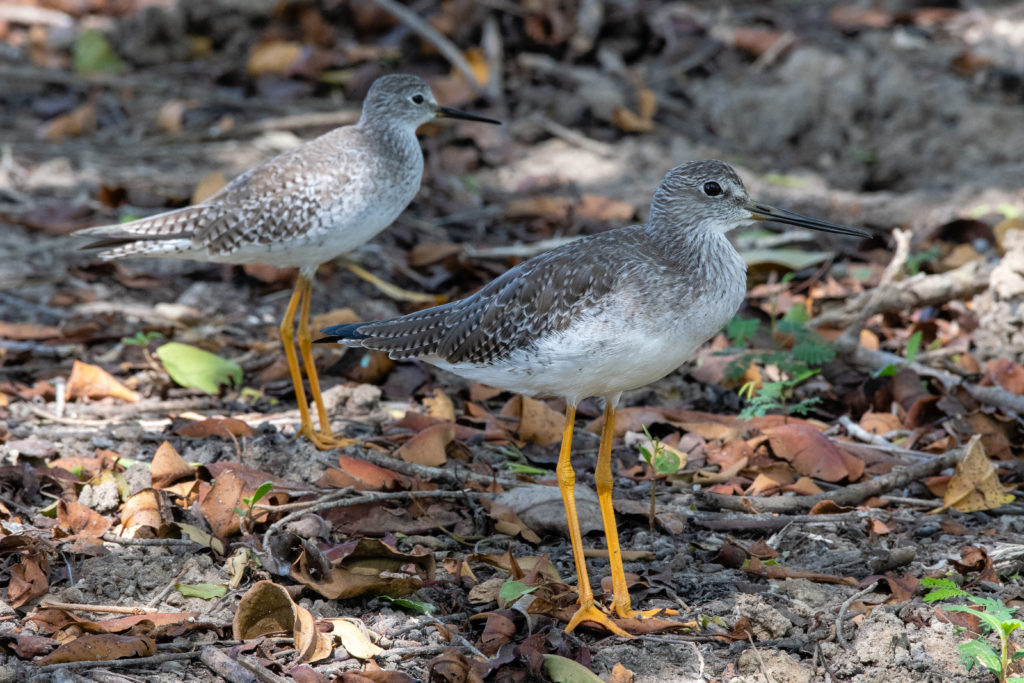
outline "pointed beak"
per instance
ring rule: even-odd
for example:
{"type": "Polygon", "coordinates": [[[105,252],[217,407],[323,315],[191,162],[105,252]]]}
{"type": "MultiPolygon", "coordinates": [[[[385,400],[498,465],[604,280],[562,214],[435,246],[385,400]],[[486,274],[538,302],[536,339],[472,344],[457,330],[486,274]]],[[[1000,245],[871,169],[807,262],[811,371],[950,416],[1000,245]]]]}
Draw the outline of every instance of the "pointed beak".
{"type": "Polygon", "coordinates": [[[437,109],[436,118],[450,118],[482,122],[501,125],[500,121],[452,108],[442,106],[437,109]]]}
{"type": "Polygon", "coordinates": [[[760,203],[751,201],[745,207],[750,213],[753,220],[763,221],[768,220],[821,231],[859,237],[872,238],[873,234],[865,230],[838,225],[760,203]]]}

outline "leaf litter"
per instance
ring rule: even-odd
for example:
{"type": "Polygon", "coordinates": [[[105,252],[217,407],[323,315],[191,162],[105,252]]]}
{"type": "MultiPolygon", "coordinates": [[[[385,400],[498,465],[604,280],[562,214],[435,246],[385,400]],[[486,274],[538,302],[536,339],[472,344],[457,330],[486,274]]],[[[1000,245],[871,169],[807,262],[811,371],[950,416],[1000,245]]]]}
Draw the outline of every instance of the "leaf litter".
{"type": "MultiPolygon", "coordinates": [[[[576,596],[554,468],[564,423],[564,403],[519,397],[372,354],[319,350],[332,420],[362,445],[322,456],[294,437],[291,398],[273,327],[292,275],[287,270],[158,263],[97,265],[51,237],[128,212],[176,207],[224,183],[210,150],[223,150],[237,173],[279,143],[259,117],[305,112],[333,87],[355,101],[385,60],[447,67],[426,45],[378,39],[402,24],[384,10],[353,6],[347,23],[314,6],[264,17],[241,13],[252,48],[235,68],[216,67],[174,89],[151,77],[152,49],[96,31],[77,9],[58,1],[53,10],[84,26],[73,42],[38,40],[46,25],[0,24],[1,38],[31,47],[23,65],[42,73],[90,74],[89,87],[14,78],[25,108],[11,117],[14,134],[41,146],[16,145],[2,169],[0,210],[19,252],[6,259],[16,298],[0,303],[4,461],[0,471],[0,556],[5,557],[6,606],[0,647],[18,667],[103,659],[110,666],[185,646],[185,677],[200,678],[218,666],[198,645],[250,639],[220,650],[263,671],[303,680],[587,680],[591,670],[617,681],[732,676],[856,676],[874,662],[921,651],[919,675],[974,681],[955,658],[957,613],[923,605],[920,578],[947,576],[1019,607],[1019,471],[1024,355],[1012,311],[1022,296],[1019,186],[995,200],[953,192],[939,220],[928,187],[910,184],[950,170],[958,179],[1002,174],[994,155],[983,171],[881,149],[828,150],[846,134],[796,135],[738,119],[753,110],[770,121],[772,107],[736,105],[749,75],[763,96],[800,104],[822,101],[809,84],[836,80],[807,72],[840,57],[782,30],[792,9],[739,3],[732,27],[693,8],[664,6],[647,19],[530,4],[501,20],[513,23],[503,64],[486,42],[488,14],[465,3],[428,3],[432,25],[458,44],[479,84],[500,72],[519,83],[509,114],[533,133],[512,139],[474,130],[424,130],[430,176],[414,210],[358,257],[366,267],[448,299],[466,295],[530,253],[531,245],[631,222],[642,214],[651,179],[622,152],[662,159],[679,130],[713,131],[719,154],[795,160],[849,193],[831,193],[806,176],[744,172],[744,178],[860,225],[913,225],[916,240],[888,278],[892,249],[883,238],[833,258],[833,247],[745,235],[739,243],[750,267],[750,296],[740,318],[702,350],[694,366],[626,396],[616,422],[615,497],[634,605],[680,610],[643,621],[644,640],[610,643],[598,631],[561,632],[576,596]],[[155,182],[150,161],[127,162],[123,121],[174,146],[155,182]],[[679,459],[677,471],[653,473],[634,442],[645,430],[679,459]],[[689,54],[685,92],[642,75],[677,63],[689,54]],[[208,106],[214,83],[254,95],[229,107],[208,106]],[[924,473],[893,488],[871,490],[871,484],[912,466],[924,473]],[[748,129],[785,140],[785,148],[750,148],[748,129]],[[96,144],[97,166],[85,174],[75,143],[96,144]],[[841,346],[847,328],[875,356],[854,356],[841,346]],[[514,249],[499,257],[474,257],[464,245],[514,249]],[[657,38],[630,49],[632,21],[657,38]],[[592,181],[607,158],[616,159],[611,181],[592,181]],[[113,608],[144,611],[111,619],[89,617],[113,608]],[[37,239],[65,268],[33,256],[37,239]],[[895,193],[879,210],[865,188],[895,193]],[[926,472],[928,461],[953,454],[946,467],[926,472]],[[758,397],[761,417],[738,417],[758,397]],[[111,89],[108,73],[135,85],[111,89]],[[875,643],[899,644],[878,658],[875,643]]],[[[857,50],[867,35],[911,24],[919,40],[964,48],[953,64],[925,64],[927,56],[882,54],[888,77],[921,68],[956,82],[969,69],[984,106],[998,99],[1000,54],[957,37],[975,17],[843,7],[816,30],[857,50]]],[[[327,265],[318,276],[333,285],[315,327],[409,311],[327,265]]],[[[584,531],[601,555],[600,514],[589,494],[601,407],[591,400],[579,407],[577,468],[584,531]]],[[[182,8],[186,31],[162,45],[186,61],[220,49],[182,8]]],[[[454,72],[433,81],[446,104],[471,105],[473,85],[454,72]]],[[[125,35],[153,20],[98,1],[87,12],[118,23],[125,35]]],[[[606,599],[606,559],[590,567],[606,599]]],[[[847,59],[839,72],[879,79],[847,59]]],[[[986,120],[976,109],[943,120],[986,120]]]]}

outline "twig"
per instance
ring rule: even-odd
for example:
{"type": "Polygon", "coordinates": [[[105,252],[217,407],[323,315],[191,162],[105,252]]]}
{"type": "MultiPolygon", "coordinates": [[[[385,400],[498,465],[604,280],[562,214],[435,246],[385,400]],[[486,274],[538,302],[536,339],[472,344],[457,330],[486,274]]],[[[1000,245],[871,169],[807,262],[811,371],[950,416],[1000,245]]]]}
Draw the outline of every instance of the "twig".
{"type": "Polygon", "coordinates": [[[196,545],[202,547],[206,546],[189,538],[183,538],[179,539],[171,538],[133,538],[121,537],[110,534],[103,534],[101,537],[102,541],[124,545],[149,546],[167,546],[196,545]]]}
{"type": "Polygon", "coordinates": [[[218,647],[206,646],[200,652],[200,661],[215,674],[232,683],[256,683],[258,679],[252,672],[239,661],[231,657],[218,647]]]}
{"type": "Polygon", "coordinates": [[[456,46],[448,39],[426,22],[413,11],[394,0],[373,0],[374,3],[406,24],[417,34],[436,48],[466,79],[475,92],[479,94],[482,86],[477,81],[471,66],[456,46]]]}
{"type": "Polygon", "coordinates": [[[187,562],[185,567],[182,568],[179,572],[163,589],[147,602],[147,607],[157,608],[164,598],[187,573],[191,568],[190,563],[187,562]]]}
{"type": "Polygon", "coordinates": [[[65,662],[41,666],[33,669],[33,673],[47,673],[65,669],[73,668],[77,669],[106,667],[111,668],[158,665],[166,662],[193,659],[201,656],[199,651],[181,653],[175,652],[159,654],[147,657],[129,658],[110,660],[83,661],[65,662]]]}
{"type": "Polygon", "coordinates": [[[849,325],[875,296],[874,313],[903,310],[972,296],[987,288],[994,265],[979,259],[943,273],[917,276],[896,284],[880,285],[869,292],[862,293],[846,302],[842,307],[827,311],[808,321],[807,325],[812,328],[824,326],[836,327],[849,325]]]}
{"type": "MultiPolygon", "coordinates": [[[[352,487],[347,487],[338,491],[329,493],[317,501],[311,501],[310,505],[302,509],[296,510],[286,515],[269,526],[263,537],[263,547],[265,552],[269,552],[271,537],[288,523],[308,513],[331,508],[355,506],[364,504],[390,500],[442,499],[455,500],[478,497],[482,494],[468,491],[447,491],[443,490],[427,491],[408,491],[384,493],[380,492],[370,492],[345,500],[341,500],[344,496],[349,495],[353,492],[352,487]]],[[[261,509],[274,510],[276,506],[261,506],[261,509]]]]}
{"type": "Polygon", "coordinates": [[[844,415],[839,418],[840,424],[844,427],[849,435],[863,442],[874,445],[887,446],[893,445],[881,435],[871,433],[852,421],[848,416],[844,415]]]}
{"type": "Polygon", "coordinates": [[[760,498],[726,495],[707,492],[700,492],[699,497],[714,507],[725,509],[742,511],[757,510],[758,512],[783,513],[812,508],[815,504],[827,500],[832,501],[839,505],[855,505],[872,496],[877,496],[885,492],[935,474],[955,464],[964,453],[964,448],[954,448],[940,455],[935,456],[927,460],[894,470],[886,475],[879,476],[858,484],[852,484],[842,488],[813,495],[760,498]]]}
{"type": "Polygon", "coordinates": [[[290,683],[293,679],[280,676],[274,673],[262,665],[256,658],[251,655],[240,655],[238,658],[238,663],[252,674],[256,679],[265,683],[290,683]]]}
{"type": "Polygon", "coordinates": [[[870,318],[876,311],[885,290],[904,266],[909,256],[911,232],[898,229],[894,229],[893,233],[896,249],[892,259],[883,272],[877,287],[872,291],[867,301],[860,309],[845,331],[840,335],[836,345],[859,346],[860,333],[870,318]]]}
{"type": "Polygon", "coordinates": [[[40,605],[41,608],[53,608],[74,611],[84,611],[100,613],[107,613],[136,615],[154,613],[160,611],[155,608],[144,606],[99,605],[94,605],[78,603],[67,603],[48,600],[43,600],[40,605]]]}
{"type": "Polygon", "coordinates": [[[775,683],[770,671],[767,667],[753,639],[753,635],[748,631],[747,636],[748,640],[754,652],[760,666],[763,677],[764,676],[767,683],[775,683]]]}
{"type": "Polygon", "coordinates": [[[533,118],[541,128],[551,135],[560,139],[572,145],[606,158],[611,158],[615,156],[615,151],[613,147],[607,144],[586,136],[579,132],[563,125],[542,114],[537,113],[533,118]]]}
{"type": "Polygon", "coordinates": [[[873,591],[880,581],[876,580],[865,588],[855,593],[842,603],[838,613],[836,625],[836,635],[839,646],[844,650],[848,650],[849,646],[843,633],[843,622],[847,611],[852,603],[859,598],[873,591]]]}

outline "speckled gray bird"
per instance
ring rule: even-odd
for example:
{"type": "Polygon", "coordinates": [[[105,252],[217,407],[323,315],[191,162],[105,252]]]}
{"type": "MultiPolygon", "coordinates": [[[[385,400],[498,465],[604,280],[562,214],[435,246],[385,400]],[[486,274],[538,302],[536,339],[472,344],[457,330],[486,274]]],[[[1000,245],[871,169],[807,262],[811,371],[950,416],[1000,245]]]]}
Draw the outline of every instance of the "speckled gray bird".
{"type": "Polygon", "coordinates": [[[358,123],[338,128],[284,153],[236,177],[221,190],[200,204],[126,223],[88,228],[75,233],[97,239],[84,248],[107,248],[99,257],[107,259],[135,256],[180,258],[222,263],[257,264],[299,268],[299,274],[281,325],[281,336],[301,416],[300,432],[310,438],[318,448],[329,448],[346,443],[334,437],[327,418],[312,357],[308,322],[312,280],[319,265],[361,246],[394,221],[416,195],[421,183],[424,160],[415,132],[419,126],[439,116],[498,124],[494,120],[439,105],[427,84],[417,76],[397,74],[377,78],[367,94],[358,123]],[[311,396],[318,409],[319,430],[314,430],[295,349],[295,317],[298,310],[298,346],[310,384],[311,396]]]}
{"type": "Polygon", "coordinates": [[[567,513],[577,575],[580,607],[565,630],[571,630],[583,621],[594,621],[625,637],[626,618],[643,615],[631,609],[612,506],[611,444],[614,431],[614,411],[622,392],[647,385],[673,371],[725,325],[740,307],[746,292],[746,263],[725,236],[730,230],[755,221],[769,220],[846,235],[869,237],[871,233],[814,219],[752,201],[735,171],[720,160],[685,163],[668,172],[654,195],[647,223],[590,235],[522,263],[465,299],[393,319],[335,326],[322,330],[329,341],[383,351],[395,359],[417,358],[474,381],[525,394],[565,397],[567,407],[561,452],[556,472],[567,513]],[[595,605],[586,570],[573,493],[575,477],[570,461],[573,424],[577,403],[589,396],[604,397],[606,407],[595,478],[609,551],[617,623],[595,605]]]}

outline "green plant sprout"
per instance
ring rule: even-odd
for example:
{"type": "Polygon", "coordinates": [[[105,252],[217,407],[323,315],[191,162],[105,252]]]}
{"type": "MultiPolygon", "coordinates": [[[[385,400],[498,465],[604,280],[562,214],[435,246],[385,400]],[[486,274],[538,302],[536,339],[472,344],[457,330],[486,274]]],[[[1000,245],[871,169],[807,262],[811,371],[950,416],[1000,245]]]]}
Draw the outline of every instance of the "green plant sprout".
{"type": "Polygon", "coordinates": [[[652,436],[647,427],[643,425],[642,430],[651,446],[650,448],[641,443],[638,448],[642,458],[652,470],[649,521],[651,532],[655,526],[656,498],[656,488],[658,479],[677,472],[682,464],[678,455],[668,450],[660,440],[652,436]]]}
{"type": "Polygon", "coordinates": [[[253,515],[256,504],[270,492],[273,488],[273,482],[267,481],[259,485],[252,495],[241,499],[242,503],[248,507],[244,510],[237,507],[234,510],[236,514],[243,518],[243,523],[246,528],[251,530],[254,525],[253,515]]]}
{"type": "Polygon", "coordinates": [[[164,337],[162,333],[154,331],[146,332],[139,331],[134,335],[130,337],[125,337],[121,339],[121,344],[128,346],[133,346],[146,347],[150,341],[157,339],[161,339],[164,337]]]}
{"type": "MultiPolygon", "coordinates": [[[[922,342],[923,334],[920,329],[911,335],[907,342],[905,352],[906,361],[907,365],[914,363],[922,342]]],[[[893,376],[899,372],[899,366],[892,364],[888,364],[874,373],[874,378],[893,376]]]]}
{"type": "MultiPolygon", "coordinates": [[[[735,357],[726,367],[725,373],[727,380],[734,381],[741,379],[750,365],[755,364],[761,367],[773,366],[779,369],[780,379],[761,383],[760,389],[753,381],[743,384],[737,393],[748,402],[739,417],[746,419],[763,416],[774,410],[780,410],[787,416],[791,414],[807,415],[821,400],[816,397],[809,397],[793,403],[791,398],[796,387],[820,372],[820,366],[835,358],[835,346],[805,326],[808,316],[803,306],[792,306],[782,317],[777,314],[777,298],[771,301],[770,332],[773,349],[761,351],[752,350],[735,357]],[[790,336],[794,342],[791,348],[782,348],[777,341],[779,333],[790,336]]],[[[724,329],[731,348],[720,353],[734,353],[736,349],[748,347],[761,324],[758,320],[735,317],[724,329]]],[[[787,273],[782,279],[783,284],[792,280],[792,273],[787,273]]]]}
{"type": "Polygon", "coordinates": [[[961,655],[961,663],[970,671],[976,662],[993,672],[1001,683],[1024,683],[1024,676],[1008,676],[1008,668],[1011,662],[1024,658],[1024,649],[1019,649],[1009,655],[1010,634],[1015,630],[1024,627],[1024,622],[1013,617],[1014,608],[1009,608],[1000,600],[993,598],[980,598],[972,595],[958,586],[954,581],[944,578],[926,578],[921,579],[921,585],[932,589],[922,598],[928,603],[949,600],[955,598],[964,598],[983,609],[978,609],[965,605],[947,605],[942,608],[950,612],[965,612],[975,616],[981,621],[984,632],[993,631],[999,636],[1001,650],[997,653],[983,635],[979,635],[975,640],[960,644],[957,648],[961,655]]]}

